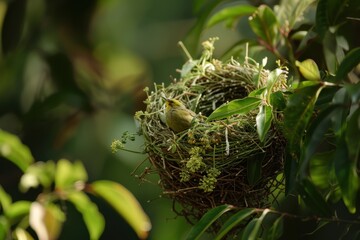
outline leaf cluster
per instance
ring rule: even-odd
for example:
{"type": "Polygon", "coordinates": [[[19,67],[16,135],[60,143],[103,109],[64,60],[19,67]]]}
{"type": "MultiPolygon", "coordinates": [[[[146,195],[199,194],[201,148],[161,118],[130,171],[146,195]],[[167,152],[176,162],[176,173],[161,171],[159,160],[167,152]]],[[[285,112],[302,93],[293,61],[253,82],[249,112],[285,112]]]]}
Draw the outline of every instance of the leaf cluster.
{"type": "Polygon", "coordinates": [[[63,208],[64,201],[71,203],[80,213],[89,232],[90,239],[99,239],[105,227],[105,220],[103,216],[96,205],[89,196],[90,194],[105,200],[118,213],[127,221],[137,234],[140,239],[145,239],[151,229],[151,225],[148,217],[144,212],[135,197],[125,188],[121,185],[115,182],[104,180],[99,180],[88,184],[87,173],[81,161],[71,162],[65,159],[60,159],[59,161],[35,162],[33,157],[28,147],[21,143],[18,137],[5,131],[0,130],[0,155],[13,163],[21,169],[23,173],[21,178],[19,187],[22,192],[26,192],[31,188],[42,189],[34,201],[21,200],[13,202],[10,195],[0,185],[0,207],[1,211],[0,220],[0,239],[33,239],[30,229],[34,231],[38,239],[56,239],[60,234],[63,225],[66,220],[66,213],[63,208]]]}
{"type": "MultiPolygon", "coordinates": [[[[287,150],[284,173],[286,180],[285,192],[288,197],[283,200],[283,205],[294,204],[292,196],[298,196],[296,203],[298,210],[290,209],[302,222],[314,221],[315,228],[299,230],[299,234],[306,234],[320,236],[336,224],[341,223],[335,236],[350,237],[359,236],[359,222],[351,220],[359,217],[360,159],[360,123],[360,81],[358,71],[360,60],[360,53],[358,37],[353,35],[353,31],[358,31],[359,4],[355,1],[311,1],[282,1],[274,7],[263,5],[256,8],[240,3],[228,5],[223,1],[205,1],[198,23],[194,27],[189,39],[196,39],[206,28],[224,21],[227,25],[236,26],[237,21],[245,15],[251,15],[247,23],[256,38],[241,39],[225,53],[224,57],[231,56],[242,56],[245,43],[249,43],[250,56],[257,53],[259,48],[268,55],[276,58],[289,67],[289,88],[285,98],[274,91],[269,91],[268,87],[259,89],[242,99],[237,99],[215,110],[209,120],[246,112],[250,109],[260,108],[256,119],[258,135],[262,138],[274,116],[274,106],[283,111],[283,131],[287,140],[286,146],[287,150]],[[273,106],[272,101],[278,101],[273,106]],[[345,219],[339,217],[339,212],[345,219]]],[[[240,214],[237,218],[242,224],[231,224],[231,217],[222,226],[228,226],[235,231],[240,231],[244,239],[255,239],[259,237],[270,239],[278,239],[284,234],[291,235],[282,225],[283,218],[290,217],[284,210],[280,211],[279,217],[274,219],[272,230],[266,228],[264,218],[269,215],[266,209],[260,210],[261,214],[253,209],[244,209],[230,215],[240,214]],[[252,220],[244,221],[246,213],[255,214],[252,220]]],[[[230,210],[232,206],[213,208],[190,232],[188,236],[200,236],[207,226],[217,219],[223,208],[230,210]]],[[[230,230],[224,234],[221,230],[217,234],[218,239],[229,234],[230,230]]],[[[278,75],[274,71],[274,79],[278,75]]]]}

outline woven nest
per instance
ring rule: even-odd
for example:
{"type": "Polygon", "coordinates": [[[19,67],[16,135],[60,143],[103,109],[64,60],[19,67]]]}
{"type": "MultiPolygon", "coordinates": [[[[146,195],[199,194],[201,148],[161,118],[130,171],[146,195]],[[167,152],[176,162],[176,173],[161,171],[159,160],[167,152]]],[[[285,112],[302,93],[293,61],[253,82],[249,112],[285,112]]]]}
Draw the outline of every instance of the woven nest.
{"type": "MultiPolygon", "coordinates": [[[[160,177],[160,184],[164,194],[182,205],[181,210],[176,210],[178,214],[185,216],[190,221],[199,219],[206,211],[218,205],[229,204],[242,208],[247,207],[264,208],[272,204],[283,185],[281,175],[283,168],[284,140],[277,124],[272,125],[264,141],[260,142],[256,128],[256,119],[257,109],[245,115],[234,115],[223,120],[213,121],[206,121],[206,117],[221,105],[229,101],[246,97],[251,91],[260,88],[266,81],[270,72],[254,64],[245,63],[241,64],[233,60],[225,63],[212,58],[212,42],[206,42],[202,57],[198,60],[193,60],[184,65],[181,79],[167,86],[157,85],[151,93],[147,90],[148,95],[146,112],[137,112],[136,117],[141,126],[141,133],[145,138],[145,150],[153,168],[160,177]],[[164,104],[163,96],[180,100],[190,109],[199,114],[190,129],[176,134],[165,124],[164,104]],[[261,173],[257,179],[249,179],[249,168],[255,164],[261,164],[261,173]]],[[[277,89],[283,89],[286,80],[286,76],[278,83],[277,89]]]]}

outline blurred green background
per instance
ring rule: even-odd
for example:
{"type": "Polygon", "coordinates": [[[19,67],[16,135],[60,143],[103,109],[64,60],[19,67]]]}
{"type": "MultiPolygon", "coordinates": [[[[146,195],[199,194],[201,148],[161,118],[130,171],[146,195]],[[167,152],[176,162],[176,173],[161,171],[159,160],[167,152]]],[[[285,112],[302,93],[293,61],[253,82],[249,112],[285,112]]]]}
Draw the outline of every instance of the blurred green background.
{"type": "MultiPolygon", "coordinates": [[[[171,82],[171,76],[177,77],[176,69],[181,67],[186,59],[177,44],[178,40],[183,40],[194,22],[192,4],[185,1],[148,0],[75,0],[10,0],[0,2],[1,49],[0,70],[0,128],[18,135],[31,150],[37,161],[56,160],[63,158],[82,161],[88,171],[90,180],[107,179],[121,183],[135,195],[151,219],[153,228],[149,239],[180,239],[190,227],[185,220],[172,212],[172,201],[161,197],[161,191],[157,184],[156,176],[149,176],[153,183],[142,182],[130,174],[146,159],[145,155],[123,152],[116,154],[111,154],[110,145],[113,139],[120,138],[123,132],[137,133],[133,117],[135,111],[144,109],[143,102],[146,96],[142,89],[147,86],[152,88],[154,82],[171,82]]],[[[106,220],[106,228],[102,239],[136,239],[136,235],[122,218],[100,200],[94,198],[106,220]]],[[[60,239],[88,239],[88,234],[80,214],[70,205],[64,206],[67,217],[60,239]]],[[[17,200],[25,197],[16,190],[21,172],[13,165],[1,160],[0,180],[5,189],[17,200]]],[[[137,151],[142,151],[142,138],[137,136],[136,141],[128,143],[127,148],[137,151]]],[[[33,200],[36,195],[36,191],[25,194],[26,199],[33,200]]],[[[140,174],[147,164],[143,164],[135,174],[140,174]]]]}

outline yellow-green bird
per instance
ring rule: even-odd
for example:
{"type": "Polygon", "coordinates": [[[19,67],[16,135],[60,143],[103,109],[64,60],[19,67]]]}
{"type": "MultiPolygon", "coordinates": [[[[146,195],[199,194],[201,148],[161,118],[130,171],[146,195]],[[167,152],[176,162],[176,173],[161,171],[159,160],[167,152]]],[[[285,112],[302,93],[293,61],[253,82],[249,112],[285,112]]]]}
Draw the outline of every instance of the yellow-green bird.
{"type": "Polygon", "coordinates": [[[184,104],[180,101],[175,99],[164,98],[166,102],[166,107],[165,111],[166,123],[173,131],[177,133],[185,130],[189,128],[190,128],[191,124],[193,120],[196,115],[194,112],[186,108],[184,104]]]}

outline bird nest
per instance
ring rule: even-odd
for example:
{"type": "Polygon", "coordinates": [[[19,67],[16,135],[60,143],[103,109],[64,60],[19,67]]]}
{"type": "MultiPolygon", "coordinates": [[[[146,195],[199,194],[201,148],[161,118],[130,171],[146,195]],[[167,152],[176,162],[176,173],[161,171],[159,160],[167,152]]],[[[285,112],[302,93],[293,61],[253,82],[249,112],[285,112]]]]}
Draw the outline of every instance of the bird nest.
{"type": "MultiPolygon", "coordinates": [[[[232,115],[224,120],[206,121],[207,116],[213,112],[216,108],[229,101],[246,97],[251,92],[264,86],[269,76],[269,71],[254,62],[241,64],[233,59],[225,63],[212,57],[213,47],[213,39],[203,43],[204,50],[200,59],[188,61],[181,70],[181,78],[168,86],[156,85],[153,91],[146,90],[148,97],[145,102],[147,106],[146,111],[137,112],[135,117],[140,124],[140,131],[145,139],[145,149],[152,167],[160,177],[160,185],[164,194],[182,205],[181,210],[175,210],[179,214],[184,216],[190,221],[197,220],[208,210],[218,205],[229,204],[242,208],[248,207],[263,208],[272,204],[283,187],[283,181],[282,177],[284,148],[284,139],[279,128],[278,120],[273,122],[264,140],[260,142],[256,127],[256,117],[258,110],[252,111],[244,115],[232,115]],[[174,133],[165,123],[165,110],[163,97],[174,98],[181,101],[198,115],[190,128],[180,133],[174,133]],[[256,165],[260,166],[258,174],[252,173],[256,165]]],[[[279,77],[274,89],[283,90],[286,86],[286,75],[279,77]]]]}

